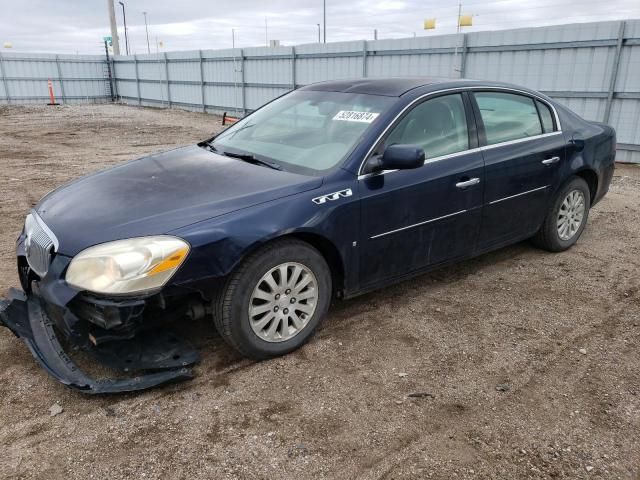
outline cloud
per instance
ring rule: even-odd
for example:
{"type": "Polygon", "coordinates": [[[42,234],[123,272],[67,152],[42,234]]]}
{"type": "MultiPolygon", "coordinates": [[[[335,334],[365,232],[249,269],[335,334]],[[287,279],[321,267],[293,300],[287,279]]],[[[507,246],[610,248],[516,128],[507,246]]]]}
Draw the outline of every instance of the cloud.
{"type": "MultiPolygon", "coordinates": [[[[265,45],[265,17],[267,17],[269,39],[279,39],[285,45],[317,42],[318,36],[317,23],[322,24],[322,0],[236,0],[232,1],[194,0],[169,1],[147,0],[125,0],[130,43],[133,53],[147,53],[143,11],[148,12],[149,34],[154,46],[156,38],[163,41],[166,50],[184,50],[230,48],[231,44],[231,28],[235,29],[237,47],[265,45]]],[[[106,0],[31,0],[27,2],[0,0],[0,43],[12,42],[15,51],[70,53],[103,53],[102,37],[110,35],[106,0]]],[[[379,38],[391,38],[454,33],[456,28],[457,0],[438,1],[434,0],[327,0],[327,41],[371,39],[376,28],[379,38]],[[430,31],[421,30],[424,18],[437,18],[437,29],[430,31]]],[[[474,15],[474,27],[464,28],[466,32],[640,17],[640,2],[636,0],[614,0],[607,2],[596,0],[470,0],[463,3],[463,13],[474,15]]],[[[124,37],[121,7],[115,1],[122,45],[124,37]]]]}
{"type": "Polygon", "coordinates": [[[403,1],[397,1],[392,0],[388,1],[381,1],[371,5],[371,8],[375,10],[387,11],[390,10],[401,10],[407,8],[407,3],[403,1]]]}

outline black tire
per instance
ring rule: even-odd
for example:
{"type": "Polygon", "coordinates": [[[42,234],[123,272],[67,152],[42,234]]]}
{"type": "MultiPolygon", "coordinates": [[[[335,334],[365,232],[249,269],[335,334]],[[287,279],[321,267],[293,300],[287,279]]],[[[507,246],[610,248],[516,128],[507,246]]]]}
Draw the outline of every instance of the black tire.
{"type": "Polygon", "coordinates": [[[294,239],[284,239],[270,243],[248,256],[229,277],[224,287],[219,290],[213,304],[213,310],[215,326],[226,342],[246,357],[258,360],[270,358],[286,354],[300,347],[309,339],[325,316],[331,301],[332,291],[331,272],[323,256],[314,248],[305,242],[294,239]],[[315,277],[317,285],[317,298],[314,311],[305,325],[290,339],[278,341],[267,341],[259,336],[252,328],[249,316],[249,306],[254,289],[265,275],[275,267],[287,262],[295,262],[309,269],[315,277]]]}
{"type": "Polygon", "coordinates": [[[585,180],[579,177],[574,176],[558,190],[549,208],[541,227],[532,240],[535,245],[550,252],[558,252],[566,250],[575,244],[581,235],[587,223],[590,207],[590,190],[585,180]],[[565,199],[571,191],[577,191],[582,193],[584,200],[584,212],[580,226],[573,236],[567,239],[562,239],[558,230],[558,218],[560,209],[565,199]]]}

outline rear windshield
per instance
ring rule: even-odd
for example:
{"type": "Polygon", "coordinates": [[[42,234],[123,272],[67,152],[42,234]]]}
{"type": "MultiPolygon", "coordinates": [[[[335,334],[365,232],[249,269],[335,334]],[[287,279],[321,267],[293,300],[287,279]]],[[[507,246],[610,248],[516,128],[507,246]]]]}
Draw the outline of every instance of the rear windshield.
{"type": "Polygon", "coordinates": [[[292,92],[270,103],[215,137],[212,142],[215,149],[222,152],[248,154],[277,164],[284,170],[307,174],[318,174],[331,169],[341,163],[379,116],[397,100],[392,97],[338,92],[312,91],[305,90],[292,92]]]}

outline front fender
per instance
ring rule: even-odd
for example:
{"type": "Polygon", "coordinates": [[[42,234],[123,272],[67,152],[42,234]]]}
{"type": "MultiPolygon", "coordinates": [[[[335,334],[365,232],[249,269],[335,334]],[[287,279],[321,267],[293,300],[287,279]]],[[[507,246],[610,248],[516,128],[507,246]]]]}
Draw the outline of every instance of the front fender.
{"type": "Polygon", "coordinates": [[[262,204],[176,230],[171,233],[187,240],[192,245],[189,257],[170,283],[181,285],[224,277],[228,275],[246,256],[268,242],[290,235],[313,235],[330,243],[338,253],[345,273],[345,286],[348,290],[357,280],[350,272],[357,272],[357,268],[353,268],[357,258],[355,244],[359,227],[359,205],[354,180],[337,184],[327,185],[321,189],[294,195],[262,204]],[[312,200],[322,195],[326,195],[351,188],[351,196],[334,195],[333,199],[318,204],[312,200]]]}

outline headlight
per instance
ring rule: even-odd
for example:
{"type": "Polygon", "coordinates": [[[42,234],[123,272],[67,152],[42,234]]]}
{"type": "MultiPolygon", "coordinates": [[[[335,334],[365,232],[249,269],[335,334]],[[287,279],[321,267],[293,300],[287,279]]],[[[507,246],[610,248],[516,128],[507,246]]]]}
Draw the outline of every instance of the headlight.
{"type": "Polygon", "coordinates": [[[180,266],[188,254],[190,247],[184,240],[170,236],[153,236],[115,241],[91,247],[83,251],[73,258],[67,271],[66,278],[67,283],[76,288],[97,293],[114,294],[127,294],[155,289],[163,286],[180,266]]]}

